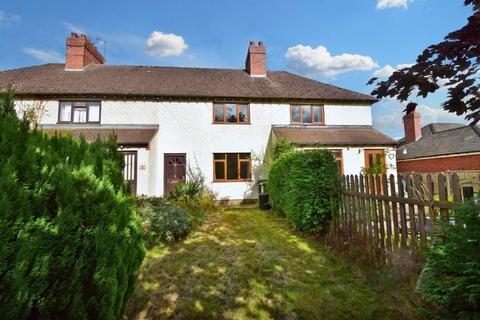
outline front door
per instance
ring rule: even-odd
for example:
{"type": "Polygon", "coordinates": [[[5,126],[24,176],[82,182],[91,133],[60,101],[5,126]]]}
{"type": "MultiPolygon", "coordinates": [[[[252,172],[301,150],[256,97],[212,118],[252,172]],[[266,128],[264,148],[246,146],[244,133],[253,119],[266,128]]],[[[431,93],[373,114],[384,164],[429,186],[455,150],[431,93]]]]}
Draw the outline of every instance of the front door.
{"type": "Polygon", "coordinates": [[[124,157],[124,167],[123,172],[125,184],[126,184],[128,189],[132,192],[132,194],[136,195],[137,183],[137,151],[121,151],[124,157]]]}
{"type": "Polygon", "coordinates": [[[164,179],[164,196],[169,197],[170,193],[174,192],[177,184],[185,181],[186,175],[186,154],[165,154],[164,161],[165,166],[164,179]]]}

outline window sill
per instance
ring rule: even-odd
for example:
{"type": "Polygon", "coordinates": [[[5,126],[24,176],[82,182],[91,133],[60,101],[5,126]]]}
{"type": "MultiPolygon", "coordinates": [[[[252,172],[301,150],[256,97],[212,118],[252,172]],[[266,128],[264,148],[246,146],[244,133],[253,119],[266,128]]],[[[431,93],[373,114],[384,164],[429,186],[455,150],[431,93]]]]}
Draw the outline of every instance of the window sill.
{"type": "Polygon", "coordinates": [[[212,183],[230,183],[234,182],[232,183],[245,182],[253,182],[253,180],[251,179],[244,179],[240,180],[213,180],[212,183]]]}
{"type": "Polygon", "coordinates": [[[65,122],[59,121],[55,124],[60,124],[65,125],[63,124],[70,125],[85,125],[100,124],[100,122],[65,122]]]}
{"type": "Polygon", "coordinates": [[[248,125],[252,124],[250,122],[246,123],[226,123],[212,122],[213,125],[248,125]]]}
{"type": "Polygon", "coordinates": [[[325,126],[325,123],[305,123],[291,122],[290,125],[301,126],[325,126]]]}

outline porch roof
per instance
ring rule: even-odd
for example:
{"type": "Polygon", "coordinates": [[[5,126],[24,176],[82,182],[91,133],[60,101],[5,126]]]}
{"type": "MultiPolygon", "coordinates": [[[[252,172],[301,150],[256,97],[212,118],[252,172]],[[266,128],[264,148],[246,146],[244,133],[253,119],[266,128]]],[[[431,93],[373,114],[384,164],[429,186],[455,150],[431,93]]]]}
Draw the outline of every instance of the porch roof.
{"type": "Polygon", "coordinates": [[[276,127],[272,128],[273,133],[278,137],[282,137],[295,144],[300,145],[312,145],[335,146],[393,146],[397,144],[397,142],[373,128],[369,126],[335,126],[313,127],[294,127],[291,126],[287,127],[276,127]]]}
{"type": "Polygon", "coordinates": [[[123,126],[119,125],[112,126],[98,125],[94,126],[90,125],[73,125],[75,126],[68,125],[58,126],[60,125],[50,126],[43,125],[40,129],[50,135],[60,134],[70,134],[76,138],[84,137],[86,141],[90,142],[94,141],[98,138],[103,141],[107,140],[111,134],[115,134],[117,138],[117,143],[120,145],[148,145],[151,140],[158,130],[158,125],[143,125],[135,126],[127,125],[123,126]]]}

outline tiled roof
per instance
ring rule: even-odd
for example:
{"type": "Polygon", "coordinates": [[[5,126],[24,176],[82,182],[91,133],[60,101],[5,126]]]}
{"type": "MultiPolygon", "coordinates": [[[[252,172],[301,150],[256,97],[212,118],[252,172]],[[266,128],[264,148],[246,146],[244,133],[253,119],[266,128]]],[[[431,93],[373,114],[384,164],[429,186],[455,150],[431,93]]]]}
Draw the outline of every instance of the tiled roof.
{"type": "Polygon", "coordinates": [[[61,127],[47,126],[41,127],[41,130],[46,132],[50,135],[59,134],[70,134],[74,137],[78,138],[83,135],[87,142],[92,142],[99,138],[103,141],[107,140],[112,134],[115,134],[117,138],[117,143],[120,145],[147,145],[158,130],[158,128],[148,127],[131,127],[127,128],[117,127],[88,127],[74,126],[70,127],[66,125],[61,127]]]}
{"type": "Polygon", "coordinates": [[[405,143],[403,140],[399,141],[399,147],[397,151],[397,160],[405,160],[425,157],[429,157],[477,152],[480,152],[480,126],[467,126],[455,123],[433,123],[422,127],[422,137],[415,142],[405,143]]]}
{"type": "Polygon", "coordinates": [[[298,145],[313,145],[336,146],[373,146],[396,145],[396,141],[390,138],[371,127],[360,127],[347,126],[343,127],[284,127],[272,128],[277,137],[282,137],[298,145]]]}
{"type": "Polygon", "coordinates": [[[13,84],[18,96],[110,96],[139,99],[186,98],[234,98],[283,100],[287,99],[312,100],[371,102],[375,100],[370,96],[330,85],[283,71],[275,71],[267,72],[267,77],[251,77],[246,71],[239,69],[221,69],[166,67],[128,66],[120,65],[89,65],[82,71],[65,71],[64,64],[46,64],[36,66],[0,72],[0,91],[4,90],[9,83],[13,84]]]}

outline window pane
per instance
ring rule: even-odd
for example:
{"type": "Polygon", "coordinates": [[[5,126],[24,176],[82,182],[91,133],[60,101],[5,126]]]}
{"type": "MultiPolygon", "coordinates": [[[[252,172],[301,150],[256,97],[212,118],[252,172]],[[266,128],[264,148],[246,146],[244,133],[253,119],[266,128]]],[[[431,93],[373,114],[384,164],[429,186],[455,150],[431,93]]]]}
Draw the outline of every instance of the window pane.
{"type": "Polygon", "coordinates": [[[69,102],[62,102],[60,105],[60,121],[71,121],[71,103],[69,102]]]}
{"type": "Polygon", "coordinates": [[[320,106],[313,106],[314,118],[314,122],[317,123],[321,123],[322,121],[322,111],[320,106]]]}
{"type": "Polygon", "coordinates": [[[250,177],[250,162],[246,161],[241,161],[240,164],[240,178],[243,179],[249,179],[250,177]]]}
{"type": "Polygon", "coordinates": [[[293,105],[291,109],[292,110],[292,114],[291,116],[292,122],[301,122],[300,117],[300,106],[296,105],[293,105]]]}
{"type": "Polygon", "coordinates": [[[214,163],[215,169],[215,180],[224,180],[225,178],[225,163],[223,162],[216,162],[214,163]]]}
{"type": "Polygon", "coordinates": [[[86,122],[87,119],[86,118],[87,111],[86,108],[74,108],[73,119],[74,122],[86,122]]]}
{"type": "Polygon", "coordinates": [[[95,102],[96,103],[90,103],[89,106],[89,117],[88,121],[93,122],[99,122],[100,120],[100,104],[95,102]]]}
{"type": "Polygon", "coordinates": [[[214,107],[214,112],[215,112],[214,116],[215,122],[224,122],[224,108],[223,104],[216,104],[214,107]]]}
{"type": "Polygon", "coordinates": [[[302,106],[302,123],[312,123],[312,117],[311,110],[311,106],[302,106]]]}
{"type": "Polygon", "coordinates": [[[232,122],[236,123],[237,121],[236,109],[236,105],[234,104],[227,104],[226,107],[226,121],[228,122],[232,122]]]}
{"type": "Polygon", "coordinates": [[[247,123],[249,122],[248,115],[248,105],[238,105],[239,114],[238,115],[239,119],[238,121],[242,123],[247,123]]]}
{"type": "Polygon", "coordinates": [[[238,154],[234,153],[231,153],[227,154],[227,179],[230,180],[237,180],[238,178],[238,157],[237,159],[238,154]]]}
{"type": "Polygon", "coordinates": [[[248,153],[240,153],[239,156],[240,159],[250,159],[250,154],[248,153]]]}
{"type": "Polygon", "coordinates": [[[214,159],[225,159],[225,153],[215,153],[214,155],[214,159]]]}

